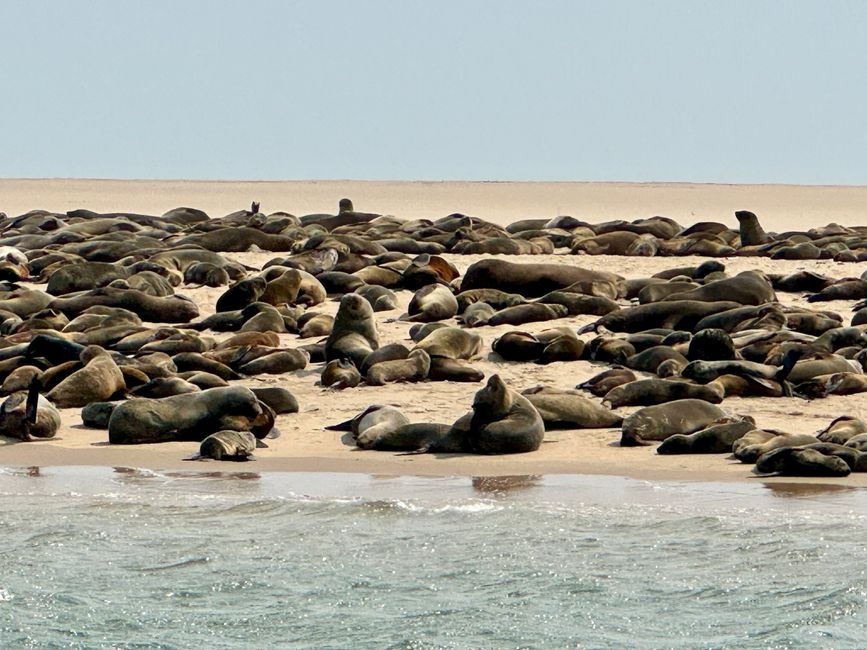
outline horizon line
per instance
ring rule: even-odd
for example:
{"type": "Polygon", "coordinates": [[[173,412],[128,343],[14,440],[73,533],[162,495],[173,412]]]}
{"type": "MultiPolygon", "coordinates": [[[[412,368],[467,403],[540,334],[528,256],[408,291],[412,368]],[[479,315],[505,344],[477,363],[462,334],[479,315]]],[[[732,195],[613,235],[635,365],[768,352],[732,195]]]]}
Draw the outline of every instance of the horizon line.
{"type": "Polygon", "coordinates": [[[590,185],[597,184],[622,185],[694,185],[736,187],[766,187],[771,186],[792,187],[839,188],[867,188],[867,184],[775,182],[730,182],[670,180],[544,180],[486,179],[383,179],[325,178],[290,179],[198,178],[169,178],[93,177],[59,176],[31,177],[0,177],[0,182],[9,181],[77,181],[104,182],[143,182],[226,183],[372,183],[437,184],[574,184],[590,185]]]}

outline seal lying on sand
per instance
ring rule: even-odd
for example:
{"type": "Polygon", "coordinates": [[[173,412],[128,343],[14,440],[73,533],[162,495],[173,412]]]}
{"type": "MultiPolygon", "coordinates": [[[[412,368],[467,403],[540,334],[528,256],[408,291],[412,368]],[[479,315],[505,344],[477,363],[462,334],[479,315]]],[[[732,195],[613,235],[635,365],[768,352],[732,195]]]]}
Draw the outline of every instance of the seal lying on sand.
{"type": "Polygon", "coordinates": [[[26,441],[36,439],[46,439],[54,437],[61,424],[60,414],[50,402],[39,394],[40,385],[38,379],[33,379],[28,391],[18,391],[9,396],[0,406],[0,435],[15,438],[26,441]]]}
{"type": "Polygon", "coordinates": [[[675,434],[687,434],[695,432],[728,418],[727,414],[719,408],[703,400],[691,399],[683,399],[643,408],[629,416],[623,421],[620,445],[625,447],[649,444],[650,441],[661,441],[675,434]]]}
{"type": "MultiPolygon", "coordinates": [[[[139,398],[122,403],[113,410],[108,425],[110,444],[133,444],[162,442],[176,440],[201,440],[214,432],[227,429],[252,430],[264,412],[262,405],[250,389],[239,385],[158,399],[139,398]]],[[[271,426],[268,431],[260,432],[262,437],[269,433],[271,426]]]]}
{"type": "Polygon", "coordinates": [[[266,444],[256,438],[251,432],[245,431],[223,430],[207,436],[201,443],[199,454],[187,460],[197,460],[207,458],[230,461],[249,461],[256,448],[267,448],[266,444]]]}

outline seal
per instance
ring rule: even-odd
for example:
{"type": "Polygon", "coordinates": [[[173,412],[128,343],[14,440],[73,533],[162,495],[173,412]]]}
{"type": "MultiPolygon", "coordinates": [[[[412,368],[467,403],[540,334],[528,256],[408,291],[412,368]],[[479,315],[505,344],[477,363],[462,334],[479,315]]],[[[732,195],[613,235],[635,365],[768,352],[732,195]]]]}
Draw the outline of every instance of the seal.
{"type": "Polygon", "coordinates": [[[207,436],[200,444],[199,454],[188,460],[196,460],[210,458],[219,461],[250,461],[257,447],[268,447],[261,440],[257,440],[251,432],[245,431],[223,430],[207,436]]]}
{"type": "Polygon", "coordinates": [[[466,382],[474,383],[482,381],[485,376],[483,372],[465,364],[460,361],[452,359],[440,357],[431,358],[430,367],[427,378],[431,381],[443,381],[466,382]]]}
{"type": "Polygon", "coordinates": [[[357,368],[361,367],[367,355],[379,348],[379,340],[373,310],[369,302],[357,294],[351,293],[342,295],[332,330],[325,344],[325,352],[327,361],[343,358],[350,358],[357,368]]]}
{"type": "Polygon", "coordinates": [[[586,381],[575,387],[580,390],[586,390],[598,397],[603,397],[611,390],[616,387],[636,380],[636,375],[629,369],[618,366],[595,375],[586,381]]]}
{"type": "Polygon", "coordinates": [[[750,418],[743,421],[714,425],[691,434],[675,434],[663,440],[656,450],[658,454],[668,455],[675,454],[709,454],[726,453],[731,451],[733,443],[755,428],[755,423],[750,418]]]}
{"type": "Polygon", "coordinates": [[[851,470],[848,464],[841,458],[824,454],[817,450],[808,448],[783,447],[767,452],[756,459],[755,473],[764,476],[772,475],[795,476],[820,476],[843,477],[849,475],[851,470]]]}
{"type": "Polygon", "coordinates": [[[34,378],[27,391],[17,391],[6,398],[0,406],[0,436],[15,438],[25,441],[36,439],[49,439],[54,437],[61,424],[60,412],[46,399],[40,393],[40,386],[38,378],[34,378]]]}
{"type": "Polygon", "coordinates": [[[369,442],[380,436],[393,431],[403,425],[410,424],[408,419],[397,407],[380,405],[370,405],[366,409],[349,420],[335,425],[325,426],[326,430],[351,432],[353,438],[358,446],[366,448],[369,442]]]}
{"type": "Polygon", "coordinates": [[[230,286],[218,299],[216,303],[216,312],[220,313],[232,311],[241,310],[253,303],[258,301],[267,288],[267,282],[264,277],[259,276],[242,280],[230,286]]]}
{"type": "Polygon", "coordinates": [[[402,320],[413,322],[432,322],[439,321],[454,317],[457,313],[458,305],[454,295],[447,287],[440,284],[432,284],[423,287],[416,291],[408,306],[408,316],[402,320]]]}
{"type": "Polygon", "coordinates": [[[713,424],[729,418],[723,410],[703,400],[693,399],[682,399],[640,409],[623,420],[620,445],[624,447],[649,444],[650,441],[661,441],[673,435],[694,433],[713,424]]]}
{"type": "Polygon", "coordinates": [[[816,436],[819,441],[843,445],[856,436],[867,432],[867,425],[861,420],[852,416],[841,416],[831,421],[828,426],[817,432],[816,436]]]}
{"type": "Polygon", "coordinates": [[[537,386],[521,392],[536,409],[544,421],[546,430],[557,428],[578,429],[584,429],[607,428],[621,426],[623,419],[622,417],[586,398],[578,390],[562,390],[541,386],[537,386]]]}
{"type": "Polygon", "coordinates": [[[545,321],[563,318],[569,315],[569,309],[564,305],[558,304],[530,303],[506,308],[495,313],[489,318],[487,324],[491,326],[508,325],[521,325],[527,323],[545,321]]]}
{"type": "Polygon", "coordinates": [[[330,387],[339,390],[358,386],[361,381],[361,375],[359,371],[349,359],[342,358],[329,361],[326,365],[321,374],[320,382],[323,387],[330,387]]]}
{"type": "MultiPolygon", "coordinates": [[[[207,389],[201,392],[158,399],[141,398],[120,403],[113,411],[108,422],[109,440],[110,444],[134,444],[163,442],[177,440],[190,440],[201,441],[211,433],[229,428],[236,429],[241,426],[247,430],[252,430],[258,418],[263,415],[262,405],[250,389],[240,386],[207,389]]],[[[262,431],[262,437],[271,431],[269,426],[268,431],[262,431]]]]}
{"type": "Polygon", "coordinates": [[[758,217],[751,211],[741,210],[734,213],[739,223],[740,240],[743,247],[760,245],[768,243],[772,241],[759,224],[758,217]]]}
{"type": "Polygon", "coordinates": [[[699,331],[690,340],[686,357],[689,361],[702,360],[706,361],[733,360],[737,358],[737,353],[733,342],[728,333],[721,329],[704,329],[699,331]]]}
{"type": "Polygon", "coordinates": [[[83,407],[92,402],[108,401],[113,395],[123,392],[126,388],[123,374],[108,352],[97,346],[89,346],[82,351],[80,359],[83,367],[69,375],[48,392],[46,397],[59,408],[83,407]]]}
{"type": "Polygon", "coordinates": [[[775,449],[786,447],[796,447],[820,442],[815,436],[808,434],[796,434],[773,430],[759,430],[750,432],[734,442],[732,448],[735,459],[746,464],[754,464],[759,457],[775,449]]]}
{"type": "Polygon", "coordinates": [[[409,382],[420,381],[427,377],[430,369],[431,357],[422,349],[414,349],[405,359],[384,361],[371,365],[366,372],[365,380],[368,385],[375,386],[381,386],[387,383],[409,381],[409,382]]]}
{"type": "Polygon", "coordinates": [[[422,349],[433,359],[437,357],[452,359],[470,360],[479,355],[482,349],[482,339],[479,335],[468,332],[460,328],[446,326],[433,331],[419,341],[413,349],[422,349]]]}
{"type": "Polygon", "coordinates": [[[495,374],[490,377],[486,385],[474,395],[472,411],[454,423],[453,428],[465,436],[467,450],[480,454],[499,454],[524,453],[537,450],[541,444],[545,433],[544,423],[539,413],[527,398],[508,388],[500,377],[495,374]]]}
{"type": "Polygon", "coordinates": [[[623,282],[623,277],[612,273],[594,271],[571,265],[545,264],[520,264],[497,259],[484,259],[472,264],[467,270],[461,283],[462,292],[475,289],[495,289],[519,294],[526,298],[540,297],[553,291],[567,287],[577,282],[599,280],[615,282],[623,282]]]}
{"type": "Polygon", "coordinates": [[[649,406],[682,399],[699,399],[716,405],[723,401],[725,394],[718,385],[710,384],[702,385],[681,381],[656,378],[650,378],[630,382],[613,388],[604,396],[603,404],[611,408],[619,408],[625,406],[649,406]]]}

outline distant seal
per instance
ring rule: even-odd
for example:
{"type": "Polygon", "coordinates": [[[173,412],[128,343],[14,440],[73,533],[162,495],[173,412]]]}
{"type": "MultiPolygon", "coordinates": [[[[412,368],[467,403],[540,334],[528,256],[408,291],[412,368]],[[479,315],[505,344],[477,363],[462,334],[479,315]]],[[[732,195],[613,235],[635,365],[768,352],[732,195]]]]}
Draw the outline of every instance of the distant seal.
{"type": "Polygon", "coordinates": [[[578,332],[598,331],[601,327],[614,332],[639,332],[654,328],[662,328],[692,331],[698,322],[710,315],[743,306],[739,303],[728,301],[707,302],[696,300],[678,300],[676,301],[665,301],[616,310],[605,315],[592,324],[584,327],[578,332]]]}
{"type": "Polygon", "coordinates": [[[581,429],[608,428],[620,426],[623,421],[622,417],[586,398],[576,390],[561,390],[539,386],[522,391],[522,395],[526,397],[537,410],[544,421],[546,429],[558,428],[581,429]]]}
{"type": "Polygon", "coordinates": [[[544,321],[563,318],[569,315],[569,311],[566,306],[558,304],[531,303],[509,307],[494,313],[488,320],[487,324],[491,326],[508,325],[521,325],[527,323],[544,321]]]}
{"type": "Polygon", "coordinates": [[[82,407],[92,402],[106,401],[112,396],[125,390],[126,386],[123,375],[109,353],[97,346],[88,346],[81,354],[81,361],[84,367],[74,372],[49,391],[46,397],[59,408],[82,407]]]}
{"type": "Polygon", "coordinates": [[[256,439],[254,435],[248,431],[223,430],[207,436],[200,444],[199,454],[189,460],[196,460],[209,458],[220,461],[250,461],[257,447],[268,447],[265,443],[256,439]]]}
{"type": "Polygon", "coordinates": [[[453,293],[446,287],[440,284],[433,284],[422,287],[416,291],[408,306],[408,316],[405,320],[412,322],[430,322],[439,321],[454,317],[457,313],[458,304],[453,293]]]}
{"type": "Polygon", "coordinates": [[[286,303],[293,304],[296,302],[302,279],[301,273],[295,269],[288,269],[276,278],[269,280],[261,296],[256,299],[272,305],[280,305],[286,303]]]}
{"type": "Polygon", "coordinates": [[[758,217],[752,212],[744,210],[734,212],[739,224],[740,239],[742,246],[754,246],[768,243],[772,241],[759,224],[758,217]]]}
{"type": "Polygon", "coordinates": [[[98,429],[107,429],[111,414],[118,404],[117,402],[92,402],[81,410],[82,424],[86,427],[98,429]]]}
{"type": "Polygon", "coordinates": [[[357,367],[361,367],[366,356],[379,347],[379,341],[374,314],[369,302],[357,294],[351,293],[342,297],[332,330],[325,344],[326,359],[329,361],[345,357],[351,359],[357,367]]]}
{"type": "Polygon", "coordinates": [[[154,398],[158,398],[189,393],[199,392],[201,389],[197,386],[186,381],[179,377],[159,377],[151,380],[145,384],[136,387],[129,392],[136,397],[154,398]]]}
{"type": "Polygon", "coordinates": [[[700,287],[682,292],[671,294],[661,300],[668,302],[675,301],[694,300],[706,302],[725,301],[731,301],[740,303],[744,305],[760,305],[771,302],[776,302],[777,298],[772,286],[765,275],[760,272],[751,270],[744,271],[733,277],[710,282],[700,287]]]}
{"type": "Polygon", "coordinates": [[[674,434],[689,434],[705,428],[728,417],[724,411],[706,401],[694,399],[682,399],[640,409],[623,420],[620,445],[625,447],[649,444],[650,441],[662,441],[674,434]]]}
{"type": "Polygon", "coordinates": [[[354,291],[370,302],[374,312],[389,311],[397,308],[397,298],[394,292],[388,288],[375,285],[364,285],[354,291]]]}
{"type": "Polygon", "coordinates": [[[321,374],[320,382],[323,387],[331,387],[340,390],[355,387],[359,385],[362,378],[360,373],[351,360],[344,358],[331,360],[327,363],[321,374]]]}
{"type": "Polygon", "coordinates": [[[731,451],[733,443],[755,428],[755,423],[749,420],[714,425],[691,434],[675,434],[663,440],[657,449],[657,453],[665,455],[676,454],[709,454],[726,453],[731,451]]]}
{"type": "Polygon", "coordinates": [[[421,381],[427,377],[430,369],[431,358],[423,349],[415,349],[404,359],[378,362],[369,367],[366,373],[365,380],[368,385],[379,386],[392,382],[411,381],[421,381]]]}
{"type": "Polygon", "coordinates": [[[538,297],[581,281],[594,280],[622,281],[622,277],[612,273],[594,271],[575,266],[554,264],[520,264],[497,259],[484,259],[469,266],[461,283],[462,292],[475,289],[497,289],[519,294],[527,298],[538,297]]]}

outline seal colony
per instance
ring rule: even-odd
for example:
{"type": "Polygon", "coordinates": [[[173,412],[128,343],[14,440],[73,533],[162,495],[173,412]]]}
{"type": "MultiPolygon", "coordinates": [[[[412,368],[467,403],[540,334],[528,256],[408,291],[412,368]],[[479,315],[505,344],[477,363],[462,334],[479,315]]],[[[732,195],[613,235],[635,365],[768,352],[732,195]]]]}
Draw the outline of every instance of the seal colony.
{"type": "Polygon", "coordinates": [[[162,215],[34,211],[0,220],[0,383],[3,393],[1,435],[20,441],[52,440],[61,429],[61,417],[71,409],[86,426],[100,428],[111,445],[201,443],[200,458],[252,459],[254,450],[292,443],[285,438],[265,447],[262,438],[277,438],[305,409],[336,410],[344,403],[368,402],[356,411],[362,423],[382,409],[362,396],[396,384],[454,396],[449,409],[463,408],[466,414],[412,413],[412,401],[389,400],[390,417],[370,428],[350,426],[348,442],[362,449],[445,454],[535,454],[564,436],[597,431],[626,448],[659,444],[659,454],[730,453],[737,462],[755,463],[759,473],[837,476],[865,470],[864,424],[828,425],[840,412],[828,412],[817,436],[764,424],[745,398],[782,399],[793,414],[809,400],[867,392],[866,276],[821,273],[817,265],[776,274],[758,268],[760,259],[823,263],[822,270],[867,260],[867,228],[833,225],[804,231],[766,232],[753,212],[737,211],[726,223],[707,221],[685,227],[666,217],[594,223],[566,216],[518,221],[504,227],[466,214],[410,220],[358,211],[344,198],[335,214],[262,213],[258,204],[215,219],[194,208],[177,208],[162,215]],[[593,267],[598,259],[660,258],[659,271],[646,275],[625,274],[619,264],[593,267]],[[549,366],[575,378],[568,384],[536,381],[549,366]],[[850,301],[851,318],[825,307],[829,301],[850,301]],[[192,298],[207,287],[217,293],[210,302],[192,298]],[[299,406],[297,391],[316,396],[299,406]],[[662,261],[666,257],[688,257],[678,263],[662,261]]]}

